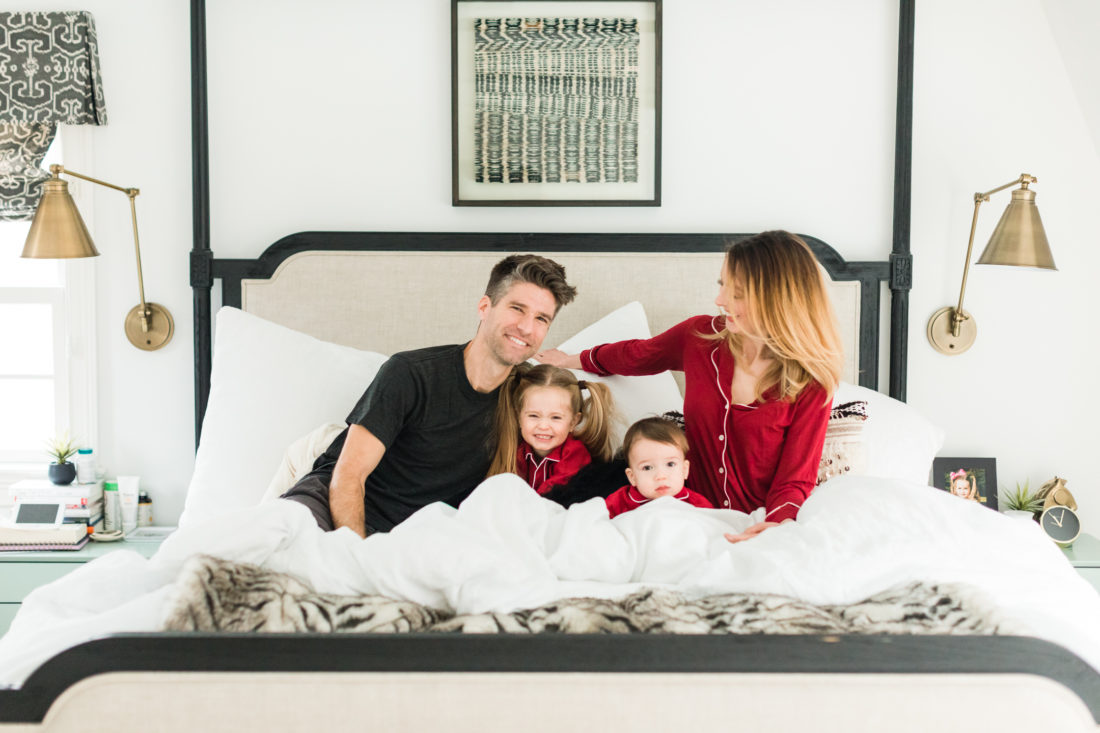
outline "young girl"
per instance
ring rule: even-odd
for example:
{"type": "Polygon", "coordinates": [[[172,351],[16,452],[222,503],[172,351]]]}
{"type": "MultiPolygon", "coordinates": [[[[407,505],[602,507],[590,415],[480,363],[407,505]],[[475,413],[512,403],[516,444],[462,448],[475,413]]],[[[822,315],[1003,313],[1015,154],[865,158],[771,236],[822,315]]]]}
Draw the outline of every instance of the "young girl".
{"type": "Polygon", "coordinates": [[[610,460],[612,453],[610,426],[612,411],[610,392],[604,384],[580,382],[569,370],[546,365],[532,366],[523,364],[516,367],[511,378],[502,386],[495,419],[495,429],[498,440],[497,447],[488,475],[513,472],[525,480],[541,495],[566,482],[593,459],[603,462],[610,460]]]}
{"type": "Polygon", "coordinates": [[[658,417],[641,419],[629,428],[624,438],[623,450],[628,462],[626,473],[629,483],[606,498],[610,518],[635,509],[657,498],[669,496],[701,508],[714,508],[710,501],[685,486],[690,464],[686,458],[688,446],[685,434],[674,422],[658,417]]]}

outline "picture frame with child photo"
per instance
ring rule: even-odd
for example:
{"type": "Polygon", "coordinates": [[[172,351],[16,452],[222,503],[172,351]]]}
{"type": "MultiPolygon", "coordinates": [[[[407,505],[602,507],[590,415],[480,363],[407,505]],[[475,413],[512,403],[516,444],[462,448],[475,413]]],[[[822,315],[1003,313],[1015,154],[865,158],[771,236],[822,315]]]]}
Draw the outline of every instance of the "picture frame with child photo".
{"type": "Polygon", "coordinates": [[[998,493],[996,475],[996,458],[956,457],[936,457],[933,462],[932,483],[934,487],[964,499],[977,502],[994,510],[998,509],[998,493]]]}

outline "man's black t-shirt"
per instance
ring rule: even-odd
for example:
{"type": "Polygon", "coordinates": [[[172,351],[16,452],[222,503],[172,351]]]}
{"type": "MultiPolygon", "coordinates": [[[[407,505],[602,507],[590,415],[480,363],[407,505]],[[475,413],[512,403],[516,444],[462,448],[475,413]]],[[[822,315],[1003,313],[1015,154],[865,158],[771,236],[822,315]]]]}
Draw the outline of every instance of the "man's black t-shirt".
{"type": "MultiPolygon", "coordinates": [[[[366,524],[377,531],[388,531],[422,507],[439,500],[456,506],[484,479],[490,465],[492,421],[499,390],[481,394],[472,388],[466,375],[463,358],[464,345],[447,345],[397,353],[386,361],[349,416],[346,422],[363,426],[387,447],[381,461],[365,482],[364,503],[366,524]]],[[[327,474],[327,485],[346,438],[346,428],[315,463],[312,474],[327,474]]]]}

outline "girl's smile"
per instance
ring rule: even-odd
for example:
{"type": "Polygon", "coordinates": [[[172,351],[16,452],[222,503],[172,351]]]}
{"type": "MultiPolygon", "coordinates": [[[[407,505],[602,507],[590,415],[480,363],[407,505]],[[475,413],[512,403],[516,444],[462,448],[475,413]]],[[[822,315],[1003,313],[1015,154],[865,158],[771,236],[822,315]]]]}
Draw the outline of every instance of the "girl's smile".
{"type": "Polygon", "coordinates": [[[530,388],[525,392],[519,414],[519,425],[521,434],[524,440],[538,457],[542,458],[564,443],[578,422],[580,416],[572,411],[571,398],[569,391],[559,387],[544,386],[530,388]]]}

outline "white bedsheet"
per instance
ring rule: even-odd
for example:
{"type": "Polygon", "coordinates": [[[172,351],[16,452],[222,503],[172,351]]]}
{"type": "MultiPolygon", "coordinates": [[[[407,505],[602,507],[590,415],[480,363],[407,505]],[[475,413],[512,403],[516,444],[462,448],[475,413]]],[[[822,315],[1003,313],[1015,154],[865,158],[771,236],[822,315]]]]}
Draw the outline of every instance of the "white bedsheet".
{"type": "Polygon", "coordinates": [[[30,594],[0,645],[0,685],[19,685],[39,664],[68,646],[111,632],[158,630],[181,565],[193,554],[205,553],[295,574],[320,591],[338,593],[379,593],[461,613],[504,612],[576,595],[618,597],[645,585],[670,585],[691,593],[764,592],[791,595],[816,603],[851,603],[897,584],[917,580],[966,583],[978,589],[1019,631],[1060,643],[1100,670],[1100,597],[1034,523],[1020,521],[927,487],[870,477],[840,477],[821,486],[804,506],[797,522],[774,528],[749,541],[730,546],[722,533],[743,529],[756,519],[739,512],[697,509],[668,498],[610,520],[599,499],[565,510],[538,496],[520,479],[510,475],[487,479],[457,510],[439,503],[424,508],[392,532],[361,540],[348,530],[322,533],[302,505],[279,500],[176,531],[150,560],[128,550],[115,551],[30,594]]]}

